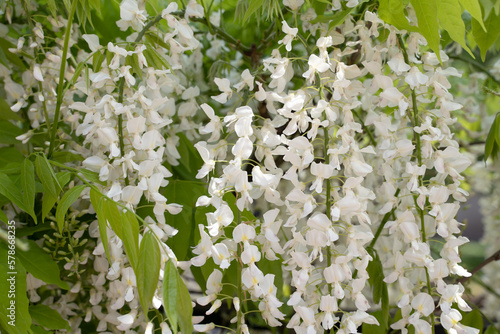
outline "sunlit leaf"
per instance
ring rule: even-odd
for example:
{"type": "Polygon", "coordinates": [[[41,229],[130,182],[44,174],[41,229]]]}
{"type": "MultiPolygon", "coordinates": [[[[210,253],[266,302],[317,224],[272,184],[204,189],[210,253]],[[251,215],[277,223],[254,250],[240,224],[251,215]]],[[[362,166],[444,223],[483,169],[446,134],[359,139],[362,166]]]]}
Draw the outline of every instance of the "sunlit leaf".
{"type": "Polygon", "coordinates": [[[147,318],[148,309],[158,285],[161,262],[161,255],[158,243],[153,233],[149,230],[144,236],[141,242],[139,254],[139,261],[136,272],[137,282],[137,286],[139,293],[140,300],[144,313],[147,318]]]}
{"type": "Polygon", "coordinates": [[[439,50],[439,42],[440,38],[439,34],[438,13],[438,9],[437,0],[409,0],[413,6],[417,17],[419,32],[425,37],[429,46],[436,54],[439,60],[440,59],[439,50]]]}
{"type": "Polygon", "coordinates": [[[474,56],[472,52],[466,44],[465,39],[465,25],[461,17],[462,9],[458,0],[440,0],[438,3],[438,16],[441,27],[445,29],[453,40],[457,42],[474,58],[474,56]]]}
{"type": "Polygon", "coordinates": [[[72,330],[67,320],[63,319],[61,315],[55,310],[46,305],[37,304],[39,305],[34,305],[29,307],[30,314],[33,320],[40,325],[49,329],[54,330],[61,329],[72,330]]]}
{"type": "Polygon", "coordinates": [[[59,231],[61,233],[63,229],[64,225],[65,217],[66,213],[71,205],[78,199],[81,193],[86,186],[84,185],[79,185],[70,189],[64,194],[59,203],[56,212],[56,220],[59,231]]]}
{"type": "Polygon", "coordinates": [[[492,11],[487,19],[484,23],[487,32],[485,32],[480,23],[476,19],[472,19],[472,30],[474,38],[479,48],[481,53],[481,57],[484,62],[487,52],[493,44],[497,41],[500,36],[500,16],[493,11],[492,11]]]}
{"type": "Polygon", "coordinates": [[[60,279],[60,273],[58,265],[52,258],[52,257],[43,250],[32,240],[25,240],[29,244],[29,248],[27,251],[17,250],[16,255],[28,272],[29,272],[35,277],[43,281],[48,284],[56,284],[61,288],[67,290],[69,289],[68,284],[60,279]]]}

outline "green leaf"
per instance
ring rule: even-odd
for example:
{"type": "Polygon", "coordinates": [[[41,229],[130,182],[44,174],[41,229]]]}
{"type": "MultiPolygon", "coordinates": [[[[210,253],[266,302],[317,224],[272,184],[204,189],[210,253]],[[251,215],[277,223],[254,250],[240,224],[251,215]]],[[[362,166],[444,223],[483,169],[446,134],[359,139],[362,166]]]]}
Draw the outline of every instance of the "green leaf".
{"type": "Polygon", "coordinates": [[[81,193],[86,186],[87,185],[79,185],[70,189],[64,194],[59,203],[56,212],[56,220],[58,228],[61,234],[64,226],[65,218],[66,213],[71,205],[78,199],[81,193]]]}
{"type": "Polygon", "coordinates": [[[139,254],[139,261],[136,274],[137,278],[137,286],[141,303],[144,313],[147,319],[148,309],[158,285],[160,268],[161,266],[161,254],[159,246],[154,234],[149,230],[144,236],[141,242],[139,254]]]}
{"type": "Polygon", "coordinates": [[[369,262],[367,269],[369,276],[368,282],[372,288],[373,292],[373,300],[375,304],[381,302],[382,322],[380,322],[380,326],[387,330],[389,323],[389,306],[388,291],[387,284],[383,281],[384,277],[383,268],[382,264],[377,252],[373,249],[369,247],[368,252],[372,256],[373,260],[369,262]]]}
{"type": "Polygon", "coordinates": [[[0,172],[0,194],[6,197],[16,205],[22,210],[29,213],[31,211],[26,207],[24,199],[18,185],[17,185],[6,175],[0,172]]]}
{"type": "Polygon", "coordinates": [[[109,263],[111,263],[111,259],[109,251],[108,239],[107,234],[107,220],[103,208],[103,203],[106,197],[101,193],[91,188],[90,193],[90,197],[92,205],[97,215],[99,230],[104,249],[109,263]]]}
{"type": "Polygon", "coordinates": [[[5,213],[1,210],[0,211],[0,221],[4,221],[2,222],[6,223],[8,222],[8,218],[5,213]]]}
{"type": "Polygon", "coordinates": [[[135,272],[138,267],[137,267],[139,255],[139,225],[137,220],[134,214],[128,210],[122,214],[123,223],[122,228],[122,239],[128,259],[135,272]]]}
{"type": "Polygon", "coordinates": [[[166,221],[180,232],[175,236],[177,240],[171,239],[167,241],[168,246],[172,248],[177,257],[178,260],[183,261],[188,258],[190,247],[195,245],[191,243],[193,230],[197,228],[195,225],[195,214],[197,210],[195,205],[197,198],[207,193],[205,186],[199,182],[195,182],[179,180],[172,180],[161,192],[170,199],[173,203],[177,203],[183,206],[182,211],[176,215],[172,215],[166,212],[166,221]]]}
{"type": "Polygon", "coordinates": [[[181,277],[179,275],[178,280],[178,314],[180,329],[183,334],[191,334],[193,330],[192,318],[193,310],[191,301],[191,297],[187,288],[181,277]]]}
{"type": "Polygon", "coordinates": [[[451,38],[458,43],[474,58],[474,54],[472,52],[466,44],[465,40],[465,36],[466,32],[465,25],[461,17],[462,9],[460,5],[459,0],[440,0],[438,3],[438,14],[439,22],[442,28],[446,30],[451,38]]]}
{"type": "Polygon", "coordinates": [[[52,160],[63,164],[69,162],[83,161],[84,160],[82,156],[81,155],[70,152],[56,151],[58,152],[54,152],[52,156],[52,160]]]}
{"type": "Polygon", "coordinates": [[[96,51],[93,56],[92,58],[93,60],[93,69],[94,73],[95,73],[99,72],[102,66],[104,57],[104,51],[102,50],[100,51],[96,51]]]}
{"type": "Polygon", "coordinates": [[[42,327],[37,325],[32,325],[31,328],[34,334],[50,334],[52,333],[46,330],[42,327]]]}
{"type": "Polygon", "coordinates": [[[182,133],[178,134],[179,139],[179,143],[178,150],[181,157],[180,162],[180,166],[176,167],[176,172],[179,169],[183,169],[187,171],[189,175],[188,179],[194,181],[198,181],[195,176],[204,163],[199,153],[192,142],[182,133]]]}
{"type": "Polygon", "coordinates": [[[62,329],[71,330],[71,328],[66,320],[64,320],[58,312],[48,306],[39,304],[39,305],[30,306],[29,309],[32,318],[35,322],[44,327],[53,330],[62,329]]]}
{"type": "Polygon", "coordinates": [[[497,113],[494,122],[494,129],[492,125],[492,127],[497,145],[500,145],[500,113],[497,113]]]}
{"type": "Polygon", "coordinates": [[[56,179],[61,189],[71,180],[72,174],[71,172],[63,171],[64,172],[60,172],[56,173],[56,179]]]}
{"type": "Polygon", "coordinates": [[[51,195],[52,197],[57,198],[61,189],[58,182],[56,178],[53,170],[45,156],[38,155],[35,160],[35,166],[37,174],[43,186],[45,191],[51,195]]]}
{"type": "Polygon", "coordinates": [[[483,318],[480,311],[476,308],[469,312],[461,312],[462,314],[462,319],[460,323],[466,326],[469,326],[474,328],[479,329],[479,334],[483,332],[484,325],[483,320],[483,318]]]}
{"type": "Polygon", "coordinates": [[[468,270],[473,270],[477,265],[479,263],[483,262],[486,258],[486,254],[485,250],[487,246],[477,241],[472,241],[460,247],[460,256],[462,261],[461,265],[468,270]]]}
{"type": "Polygon", "coordinates": [[[35,277],[43,281],[48,284],[56,284],[61,288],[67,290],[69,289],[68,284],[60,279],[60,271],[57,263],[53,261],[52,257],[43,250],[32,240],[25,240],[29,245],[29,249],[25,251],[18,249],[16,255],[28,272],[29,272],[35,277]]]}
{"type": "Polygon", "coordinates": [[[376,311],[372,313],[369,314],[375,317],[380,324],[380,326],[363,323],[362,326],[362,333],[377,334],[387,334],[388,332],[386,327],[385,329],[383,325],[382,325],[384,321],[384,317],[382,311],[376,311]]]}
{"type": "Polygon", "coordinates": [[[410,1],[414,8],[417,18],[419,31],[426,39],[430,48],[435,52],[437,57],[441,61],[439,49],[439,41],[440,39],[439,32],[438,15],[437,0],[410,0],[410,1]]]}
{"type": "MultiPolygon", "coordinates": [[[[14,270],[9,266],[8,249],[6,244],[0,243],[0,273],[0,325],[8,334],[19,334],[32,333],[31,328],[31,318],[28,309],[29,302],[26,291],[27,291],[26,272],[20,261],[16,261],[14,270]],[[15,302],[15,323],[8,324],[13,319],[8,317],[10,313],[9,307],[11,307],[11,300],[15,302]],[[12,295],[9,294],[10,288],[10,281],[7,280],[14,276],[15,282],[15,293],[12,295]],[[8,274],[11,272],[16,272],[16,274],[8,274]]],[[[19,249],[17,249],[15,254],[19,253],[19,249]]]]}
{"type": "Polygon", "coordinates": [[[485,332],[484,330],[484,334],[499,334],[500,332],[495,326],[496,325],[490,325],[486,330],[485,332]]]}
{"type": "Polygon", "coordinates": [[[165,311],[170,323],[171,327],[174,333],[177,333],[177,327],[178,323],[177,312],[178,288],[178,280],[179,278],[177,270],[172,260],[168,260],[165,264],[163,280],[162,285],[162,291],[163,303],[165,311]]]}
{"type": "Polygon", "coordinates": [[[36,223],[37,221],[36,215],[34,211],[35,193],[35,175],[33,163],[27,157],[22,164],[21,175],[21,186],[23,191],[23,195],[24,203],[26,207],[27,211],[36,223]]]}
{"type": "Polygon", "coordinates": [[[22,229],[18,229],[16,232],[16,237],[21,238],[32,235],[37,232],[51,230],[53,229],[48,225],[47,224],[43,225],[39,224],[40,225],[29,227],[23,227],[22,229]]]}
{"type": "Polygon", "coordinates": [[[116,203],[109,199],[105,198],[102,203],[102,208],[104,216],[108,222],[111,228],[120,239],[122,239],[122,216],[118,207],[116,203]]]}
{"type": "Polygon", "coordinates": [[[259,10],[262,6],[264,1],[262,0],[251,0],[253,1],[249,1],[249,4],[244,15],[242,19],[242,23],[244,23],[249,20],[251,16],[259,10]]]}
{"type": "Polygon", "coordinates": [[[43,196],[42,207],[42,223],[54,206],[57,201],[57,197],[54,197],[50,194],[46,192],[43,196]]]}
{"type": "Polygon", "coordinates": [[[95,9],[98,13],[101,9],[101,0],[89,0],[89,2],[93,9],[95,9]]]}
{"type": "Polygon", "coordinates": [[[171,69],[170,65],[160,53],[153,47],[149,46],[147,49],[151,54],[154,59],[156,64],[158,64],[158,69],[162,69],[162,65],[165,69],[171,69]]]}
{"type": "Polygon", "coordinates": [[[267,259],[264,255],[259,262],[259,269],[265,274],[274,274],[274,284],[277,289],[277,297],[280,298],[282,294],[283,280],[283,276],[282,261],[278,260],[271,261],[267,259]]]}
{"type": "Polygon", "coordinates": [[[381,19],[385,22],[391,24],[400,30],[415,31],[417,30],[416,27],[410,25],[404,11],[405,7],[401,0],[380,0],[378,13],[381,19]]]}
{"type": "Polygon", "coordinates": [[[321,15],[325,13],[327,6],[331,4],[331,2],[329,3],[328,1],[320,0],[316,0],[318,1],[313,1],[312,4],[311,4],[317,15],[321,15]]]}
{"type": "MultiPolygon", "coordinates": [[[[459,0],[462,6],[470,13],[473,18],[477,20],[477,21],[486,32],[486,28],[483,21],[482,13],[480,5],[478,1],[479,0],[459,0]]],[[[500,2],[497,1],[497,3],[500,3],[500,2]]]]}
{"type": "Polygon", "coordinates": [[[2,50],[5,56],[9,62],[9,67],[12,67],[12,65],[19,67],[22,71],[27,70],[27,67],[20,57],[19,57],[15,54],[9,51],[9,48],[14,48],[15,50],[15,45],[14,45],[5,39],[4,38],[0,38],[0,48],[2,48],[2,50]]]}
{"type": "Polygon", "coordinates": [[[52,17],[56,18],[57,16],[57,8],[55,2],[55,0],[47,0],[47,3],[50,11],[52,15],[52,17]]]}
{"type": "MultiPolygon", "coordinates": [[[[16,113],[11,110],[9,105],[4,99],[0,97],[0,119],[5,120],[11,120],[22,121],[23,119],[16,113]]],[[[6,66],[10,66],[7,63],[6,66]]],[[[0,47],[0,52],[2,52],[1,49],[0,47]]]]}
{"type": "MultiPolygon", "coordinates": [[[[83,62],[80,62],[75,70],[75,71],[72,78],[68,83],[66,88],[70,87],[68,86],[73,86],[77,81],[84,67],[88,68],[87,67],[87,64],[83,62]]],[[[55,151],[52,157],[54,157],[54,156],[56,152],[55,151]]]]}
{"type": "MultiPolygon", "coordinates": [[[[42,223],[46,217],[54,206],[57,201],[58,197],[54,197],[48,193],[46,192],[45,191],[42,203],[42,223]]],[[[72,174],[69,172],[60,172],[56,174],[56,178],[60,186],[63,187],[70,181],[72,174]]]]}
{"type": "Polygon", "coordinates": [[[82,174],[83,177],[89,181],[94,182],[92,183],[104,184],[103,182],[99,180],[99,174],[95,172],[85,169],[83,169],[83,168],[79,170],[80,174],[82,174]]]}
{"type": "Polygon", "coordinates": [[[484,161],[487,161],[488,157],[493,156],[491,157],[496,158],[498,151],[498,144],[497,142],[499,130],[498,125],[499,125],[498,118],[499,120],[498,113],[491,127],[488,134],[485,145],[485,154],[484,161]]]}
{"type": "Polygon", "coordinates": [[[492,11],[484,23],[487,33],[483,29],[479,21],[473,18],[472,21],[472,32],[475,40],[481,52],[481,57],[484,63],[486,57],[486,53],[490,48],[498,39],[500,35],[500,16],[492,11]]]}
{"type": "Polygon", "coordinates": [[[148,0],[146,3],[146,9],[149,15],[154,16],[159,15],[157,14],[161,13],[162,9],[167,7],[169,3],[165,0],[148,0]]]}

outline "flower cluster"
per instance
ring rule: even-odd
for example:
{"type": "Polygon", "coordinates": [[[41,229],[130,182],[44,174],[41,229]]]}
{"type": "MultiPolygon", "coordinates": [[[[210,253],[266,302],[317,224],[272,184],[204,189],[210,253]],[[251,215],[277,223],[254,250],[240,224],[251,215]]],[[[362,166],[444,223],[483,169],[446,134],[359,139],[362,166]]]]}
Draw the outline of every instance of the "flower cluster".
{"type": "MultiPolygon", "coordinates": [[[[390,328],[406,333],[411,325],[420,333],[432,333],[438,307],[440,324],[450,332],[479,332],[460,323],[462,311],[471,310],[462,297],[464,288],[454,277],[471,275],[462,266],[458,247],[468,242],[454,217],[469,194],[463,189],[464,171],[471,163],[454,137],[455,113],[463,107],[451,95],[450,77],[460,77],[459,71],[448,65],[448,55],[425,51],[426,40],[417,33],[398,30],[365,8],[356,16],[347,13],[334,23],[316,19],[317,13],[302,0],[283,0],[291,19],[276,23],[276,42],[270,50],[255,45],[247,50],[220,29],[222,11],[206,17],[210,10],[193,0],[181,8],[173,1],[154,17],[148,14],[146,1],[122,0],[116,24],[125,37],[106,42],[96,34],[82,34],[77,25],[70,26],[68,41],[46,39],[41,25],[34,26],[32,36],[18,38],[9,51],[29,60],[29,68],[19,76],[0,64],[7,102],[14,113],[24,113],[30,123],[30,130],[17,138],[24,143],[35,141],[38,134],[52,132],[50,120],[62,115],[64,126],[55,129],[55,142],[48,143],[50,155],[54,146],[82,160],[71,165],[81,171],[82,180],[94,177],[92,185],[130,213],[151,206],[142,218],[137,244],[148,233],[153,233],[161,248],[161,269],[152,302],[153,309],[167,308],[160,283],[167,279],[165,265],[170,259],[180,268],[201,275],[203,296],[194,300],[212,315],[229,298],[238,333],[250,333],[249,313],[257,313],[269,327],[285,325],[297,333],[315,333],[334,329],[339,333],[355,333],[360,325],[385,325],[390,304],[399,308],[401,316],[390,328]],[[193,177],[207,183],[205,194],[193,200],[193,208],[184,208],[165,191],[172,179],[182,178],[183,159],[194,152],[202,163],[193,177]],[[177,261],[172,245],[179,230],[171,224],[170,217],[194,209],[188,261],[177,261]],[[223,54],[229,67],[208,81],[203,67],[204,55],[215,62],[223,54]],[[379,307],[384,315],[378,318],[369,312],[379,307]],[[61,62],[67,62],[68,70],[60,77],[61,62]]],[[[142,310],[137,275],[124,239],[104,221],[105,239],[97,219],[78,226],[75,219],[99,210],[87,203],[92,194],[84,190],[81,201],[74,206],[70,231],[77,240],[87,232],[93,248],[80,256],[65,260],[67,270],[88,264],[93,268],[84,273],[68,292],[43,300],[69,319],[75,333],[83,322],[97,322],[96,332],[153,332],[156,323],[164,334],[171,332],[166,319],[147,320],[148,310],[142,310]]],[[[332,2],[326,7],[335,13],[358,7],[358,0],[332,2]]],[[[31,302],[39,302],[41,282],[29,275],[28,286],[31,302]]],[[[55,32],[66,28],[66,18],[48,18],[55,32]]],[[[197,331],[207,331],[219,324],[194,325],[197,331]]]]}
{"type": "MultiPolygon", "coordinates": [[[[205,163],[197,176],[209,180],[209,196],[200,197],[197,204],[201,206],[211,205],[217,210],[207,215],[207,226],[200,225],[201,241],[195,250],[194,266],[202,266],[210,256],[221,270],[228,268],[233,260],[242,267],[241,278],[246,298],[258,302],[262,316],[270,326],[279,326],[283,317],[275,296],[274,276],[260,269],[260,260],[280,260],[290,276],[293,292],[286,302],[295,311],[287,326],[299,333],[310,333],[335,327],[341,332],[354,332],[361,323],[378,324],[377,319],[367,313],[371,307],[368,294],[369,266],[377,253],[384,267],[384,281],[391,289],[391,298],[401,310],[402,318],[391,326],[396,330],[412,325],[421,332],[430,332],[434,323],[434,307],[441,308],[441,323],[447,330],[464,328],[459,322],[461,315],[452,305],[456,302],[462,311],[471,310],[462,299],[463,286],[447,279],[451,275],[466,276],[470,275],[461,265],[458,247],[468,241],[460,235],[460,223],[453,219],[468,193],[461,188],[462,173],[471,162],[461,153],[450,128],[455,121],[450,114],[462,107],[452,99],[448,77],[461,75],[455,68],[442,66],[448,61],[446,54],[420,53],[420,46],[426,42],[419,34],[401,32],[381,21],[375,13],[365,12],[364,21],[355,22],[350,19],[331,32],[323,25],[310,26],[315,14],[309,10],[301,15],[304,31],[308,30],[317,36],[314,49],[298,33],[299,29],[282,22],[283,37],[269,57],[263,60],[264,72],[257,81],[245,70],[241,75],[242,80],[231,87],[229,79],[215,79],[222,95],[212,97],[216,102],[231,105],[231,96],[245,85],[249,87],[249,100],[218,120],[209,104],[201,106],[211,121],[199,132],[212,134],[206,142],[199,142],[196,146],[205,163]],[[234,215],[224,196],[230,191],[236,194],[236,211],[243,216],[246,209],[264,212],[259,220],[243,221],[234,215]],[[431,241],[442,240],[443,247],[440,253],[433,251],[431,241]],[[292,65],[306,60],[309,68],[302,73],[292,65]],[[304,56],[292,58],[287,54],[293,50],[304,56]],[[382,32],[388,37],[380,43],[377,38],[382,32]]],[[[209,289],[202,303],[216,300],[217,290],[209,289]]],[[[221,281],[223,276],[219,273],[210,279],[221,281]]],[[[239,313],[241,299],[234,306],[239,313]]],[[[221,305],[215,302],[209,312],[221,305]]]]}

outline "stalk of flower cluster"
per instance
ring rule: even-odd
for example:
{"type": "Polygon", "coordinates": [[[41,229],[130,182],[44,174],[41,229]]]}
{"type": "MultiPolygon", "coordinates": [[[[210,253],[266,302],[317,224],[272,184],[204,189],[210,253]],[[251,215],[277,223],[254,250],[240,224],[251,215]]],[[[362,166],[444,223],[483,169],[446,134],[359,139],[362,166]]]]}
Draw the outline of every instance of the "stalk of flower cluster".
{"type": "MultiPolygon", "coordinates": [[[[325,203],[326,209],[326,215],[331,222],[331,183],[330,179],[325,179],[326,185],[326,199],[325,203]]],[[[330,155],[328,154],[329,144],[329,127],[325,125],[324,130],[324,161],[326,165],[330,165],[330,155]]],[[[316,78],[318,83],[319,95],[322,100],[324,99],[324,94],[323,87],[321,84],[321,79],[319,75],[320,74],[316,74],[316,78]]],[[[331,255],[332,251],[331,246],[327,246],[327,267],[331,266],[331,255]]],[[[332,292],[332,287],[330,283],[328,287],[330,295],[332,292]]],[[[325,119],[328,119],[326,111],[324,111],[325,119]]]]}
{"type": "MultiPolygon", "coordinates": [[[[123,124],[123,117],[121,113],[118,117],[118,132],[119,140],[120,156],[123,157],[125,153],[124,145],[123,124]]],[[[142,39],[146,32],[155,24],[159,22],[162,18],[161,13],[154,18],[154,19],[147,23],[144,27],[139,33],[134,42],[135,43],[139,43],[142,39]]],[[[119,79],[118,92],[118,96],[117,103],[123,103],[124,88],[125,82],[125,78],[123,77],[119,79]]],[[[127,186],[129,185],[129,181],[128,177],[124,179],[127,186]]]]}
{"type": "MultiPolygon", "coordinates": [[[[412,121],[414,130],[413,131],[413,136],[416,148],[417,154],[416,158],[419,166],[423,165],[422,164],[421,139],[421,134],[415,131],[415,127],[419,127],[421,125],[418,113],[418,108],[415,90],[411,88],[413,119],[412,121]]],[[[420,208],[417,202],[417,195],[413,195],[414,200],[416,209],[419,213],[421,224],[422,241],[425,243],[427,242],[425,227],[424,210],[420,208]]],[[[402,51],[404,60],[408,64],[410,64],[408,54],[406,50],[404,42],[400,34],[398,38],[399,45],[402,51]]],[[[426,277],[426,283],[429,295],[432,295],[432,290],[428,268],[424,266],[426,277]]],[[[435,334],[435,320],[434,311],[430,315],[431,319],[432,333],[435,334]]],[[[422,186],[423,184],[423,175],[418,176],[419,185],[422,186]]]]}
{"type": "MultiPolygon", "coordinates": [[[[236,263],[237,269],[237,296],[240,304],[237,311],[237,334],[242,334],[242,326],[244,322],[243,316],[242,305],[243,297],[242,274],[242,270],[243,264],[241,261],[242,245],[239,243],[237,246],[237,265],[236,263]]],[[[239,209],[235,209],[237,210],[237,216],[236,227],[241,223],[241,213],[239,209]]]]}
{"type": "MultiPolygon", "coordinates": [[[[32,19],[31,14],[29,10],[28,5],[25,0],[23,2],[22,0],[22,5],[26,14],[28,23],[30,28],[30,30],[34,39],[36,38],[34,31],[34,28],[32,19]]],[[[46,121],[46,123],[45,121],[47,127],[48,133],[51,133],[51,125],[50,125],[48,112],[45,99],[43,99],[42,104],[42,108],[44,117],[46,121]]],[[[43,87],[42,82],[38,82],[38,88],[40,93],[44,92],[43,91],[43,87]]],[[[35,61],[37,59],[36,55],[35,57],[35,61]]]]}
{"type": "MultiPolygon", "coordinates": [[[[74,0],[71,6],[67,24],[65,34],[63,50],[61,61],[61,65],[59,75],[59,79],[57,91],[57,100],[55,112],[54,119],[52,127],[52,131],[50,135],[50,144],[48,154],[49,159],[54,151],[55,143],[55,139],[58,128],[58,124],[60,115],[60,111],[63,100],[64,93],[63,92],[64,82],[64,78],[66,67],[66,62],[69,46],[69,41],[71,33],[73,19],[78,1],[74,0]]],[[[48,118],[46,121],[48,122],[48,118]]]]}

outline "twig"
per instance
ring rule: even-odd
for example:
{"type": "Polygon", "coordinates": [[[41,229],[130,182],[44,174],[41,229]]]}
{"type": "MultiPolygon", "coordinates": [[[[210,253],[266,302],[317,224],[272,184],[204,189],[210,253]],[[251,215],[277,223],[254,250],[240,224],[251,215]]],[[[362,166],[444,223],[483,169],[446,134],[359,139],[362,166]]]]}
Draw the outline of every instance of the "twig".
{"type": "Polygon", "coordinates": [[[217,35],[227,42],[234,45],[238,50],[245,54],[248,54],[252,52],[251,48],[242,44],[241,41],[237,40],[233,37],[221,29],[215,26],[212,26],[206,17],[205,19],[197,18],[194,17],[190,20],[195,22],[199,22],[206,25],[209,29],[211,34],[216,35],[217,35]]]}
{"type": "Polygon", "coordinates": [[[495,78],[488,70],[484,65],[475,61],[465,58],[461,56],[453,56],[449,55],[448,57],[451,59],[458,60],[469,64],[478,69],[489,77],[499,86],[500,86],[500,81],[495,78]]]}
{"type": "Polygon", "coordinates": [[[457,282],[462,284],[469,280],[472,276],[483,268],[483,267],[492,262],[500,260],[500,250],[498,250],[492,255],[486,259],[472,270],[471,272],[471,276],[465,277],[463,277],[459,280],[457,282]]]}

